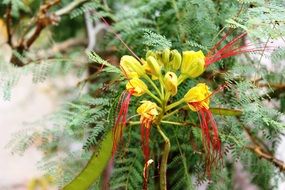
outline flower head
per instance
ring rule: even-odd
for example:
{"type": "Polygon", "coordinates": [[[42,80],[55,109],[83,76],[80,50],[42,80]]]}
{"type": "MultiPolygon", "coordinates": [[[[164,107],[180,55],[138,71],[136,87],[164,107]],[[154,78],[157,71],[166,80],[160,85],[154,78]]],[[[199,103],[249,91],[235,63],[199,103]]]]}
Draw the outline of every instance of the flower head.
{"type": "Polygon", "coordinates": [[[195,78],[199,76],[204,72],[205,68],[205,57],[202,51],[194,52],[196,51],[184,51],[183,53],[181,69],[181,74],[191,78],[195,78]]]}
{"type": "Polygon", "coordinates": [[[159,64],[164,66],[165,71],[176,71],[180,68],[182,59],[181,54],[176,50],[175,50],[166,49],[161,52],[154,52],[147,54],[150,55],[151,55],[156,58],[159,63],[159,64]]]}
{"type": "Polygon", "coordinates": [[[137,78],[142,76],[145,75],[145,70],[144,70],[142,65],[141,64],[137,59],[132,56],[131,56],[126,55],[122,57],[120,61],[120,65],[122,72],[128,79],[137,78]]]}
{"type": "Polygon", "coordinates": [[[155,79],[159,78],[161,74],[161,69],[162,67],[156,59],[156,58],[152,56],[148,56],[147,59],[146,63],[144,65],[145,70],[146,68],[146,72],[150,73],[153,77],[155,79]]]}
{"type": "Polygon", "coordinates": [[[204,83],[199,83],[194,87],[189,90],[185,95],[184,97],[184,101],[188,104],[190,109],[193,111],[198,111],[203,108],[209,109],[209,104],[210,102],[209,97],[211,94],[210,90],[209,92],[209,87],[204,83]]]}
{"type": "Polygon", "coordinates": [[[171,50],[171,52],[169,62],[169,66],[172,71],[176,71],[180,68],[181,64],[182,58],[181,54],[176,50],[171,50]]]}
{"type": "MultiPolygon", "coordinates": [[[[140,121],[141,125],[140,126],[141,132],[142,148],[144,156],[145,161],[146,163],[149,159],[150,152],[149,147],[149,142],[151,126],[152,123],[156,118],[159,113],[158,110],[158,106],[154,103],[150,101],[142,101],[142,105],[137,108],[137,113],[141,116],[140,121]]],[[[147,177],[143,180],[145,180],[144,183],[147,181],[147,177]]],[[[145,174],[144,172],[144,176],[147,176],[146,172],[145,174]]]]}
{"type": "Polygon", "coordinates": [[[166,91],[169,92],[173,97],[177,92],[178,80],[176,74],[172,72],[167,72],[165,75],[164,79],[164,83],[166,91]]]}
{"type": "Polygon", "coordinates": [[[161,52],[161,57],[162,61],[165,65],[169,63],[170,59],[170,53],[171,55],[170,49],[166,49],[161,52]]]}
{"type": "Polygon", "coordinates": [[[140,96],[144,94],[148,89],[147,85],[141,80],[138,78],[134,78],[130,80],[129,80],[127,84],[126,85],[126,89],[130,92],[131,90],[132,94],[132,95],[136,96],[140,96]]]}
{"type": "Polygon", "coordinates": [[[217,162],[217,160],[221,158],[221,142],[219,138],[217,125],[210,110],[209,109],[209,99],[212,94],[209,90],[208,86],[207,85],[203,83],[199,83],[199,84],[189,90],[184,97],[184,101],[187,102],[188,105],[191,110],[197,112],[200,123],[200,127],[202,132],[203,145],[205,150],[205,161],[206,169],[208,173],[210,176],[210,172],[211,166],[217,162]]]}
{"type": "Polygon", "coordinates": [[[156,117],[159,113],[157,104],[150,101],[142,101],[142,104],[137,108],[137,112],[141,117],[141,123],[146,122],[147,122],[145,126],[145,127],[149,128],[151,126],[147,123],[154,121],[156,117]]]}

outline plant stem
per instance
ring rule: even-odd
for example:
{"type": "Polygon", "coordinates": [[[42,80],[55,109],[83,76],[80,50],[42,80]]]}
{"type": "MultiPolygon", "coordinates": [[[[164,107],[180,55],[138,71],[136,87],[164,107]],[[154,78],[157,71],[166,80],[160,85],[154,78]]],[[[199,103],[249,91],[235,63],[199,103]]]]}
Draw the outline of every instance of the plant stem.
{"type": "Polygon", "coordinates": [[[187,76],[183,74],[181,74],[178,78],[178,86],[185,80],[187,79],[187,76]]]}
{"type": "Polygon", "coordinates": [[[129,121],[128,124],[131,125],[140,125],[140,121],[129,121]]]}
{"type": "Polygon", "coordinates": [[[178,108],[171,112],[163,116],[163,118],[166,118],[171,116],[179,111],[179,110],[188,108],[187,104],[186,106],[185,106],[178,108]]]}
{"type": "Polygon", "coordinates": [[[148,90],[147,89],[146,93],[153,98],[159,103],[162,104],[162,101],[152,93],[148,90]]]}
{"type": "Polygon", "coordinates": [[[150,76],[145,75],[144,77],[154,88],[160,97],[162,98],[162,95],[160,91],[155,84],[149,77],[150,76]]]}
{"type": "Polygon", "coordinates": [[[164,100],[165,100],[164,89],[164,83],[161,75],[159,78],[161,89],[161,95],[164,100]]]}
{"type": "Polygon", "coordinates": [[[174,125],[181,126],[194,126],[195,128],[196,125],[194,123],[188,122],[181,123],[181,122],[168,121],[162,120],[161,123],[174,125]]]}
{"type": "Polygon", "coordinates": [[[162,155],[162,157],[160,167],[160,190],[166,190],[167,188],[167,182],[166,178],[167,168],[167,163],[168,157],[170,150],[170,146],[171,146],[170,142],[168,138],[161,129],[159,125],[157,125],[157,129],[163,138],[165,142],[164,149],[162,155]]]}
{"type": "Polygon", "coordinates": [[[178,101],[173,103],[166,107],[166,111],[170,110],[175,107],[183,103],[184,101],[183,97],[182,99],[181,99],[178,101]]]}

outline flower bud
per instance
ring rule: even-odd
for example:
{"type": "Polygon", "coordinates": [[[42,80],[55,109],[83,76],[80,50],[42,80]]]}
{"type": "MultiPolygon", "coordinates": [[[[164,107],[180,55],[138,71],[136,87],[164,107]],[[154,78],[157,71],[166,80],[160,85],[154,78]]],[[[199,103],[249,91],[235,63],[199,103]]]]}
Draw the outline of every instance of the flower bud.
{"type": "Polygon", "coordinates": [[[156,73],[153,73],[153,70],[150,66],[148,62],[143,59],[142,58],[143,67],[146,73],[147,74],[152,76],[152,80],[156,80],[159,78],[154,75],[156,73]]]}
{"type": "Polygon", "coordinates": [[[181,74],[186,75],[186,76],[191,78],[195,78],[199,76],[204,72],[205,68],[205,57],[202,51],[195,52],[193,51],[184,51],[183,54],[181,69],[181,74]]]}
{"type": "Polygon", "coordinates": [[[120,66],[122,71],[126,77],[131,79],[132,78],[137,78],[142,76],[145,75],[145,71],[143,67],[137,59],[132,56],[131,56],[126,55],[122,57],[120,61],[120,66]]]}
{"type": "Polygon", "coordinates": [[[168,72],[165,74],[164,81],[166,91],[170,93],[173,97],[177,92],[177,90],[178,82],[176,74],[172,72],[168,72]]]}
{"type": "Polygon", "coordinates": [[[157,56],[155,52],[151,50],[148,50],[146,54],[146,58],[150,56],[152,56],[156,58],[156,56],[157,56]]]}
{"type": "Polygon", "coordinates": [[[147,85],[141,80],[138,78],[134,78],[130,80],[129,80],[127,84],[126,85],[126,89],[131,92],[132,92],[132,95],[136,96],[140,96],[144,94],[148,89],[147,85]]]}
{"type": "Polygon", "coordinates": [[[137,109],[137,113],[141,116],[141,120],[147,119],[148,120],[153,121],[159,113],[158,112],[158,108],[157,104],[150,101],[142,101],[142,105],[140,105],[137,109]]]}
{"type": "Polygon", "coordinates": [[[164,64],[165,65],[167,65],[169,62],[170,54],[170,50],[169,49],[165,49],[165,51],[164,49],[161,55],[162,61],[164,64]]]}
{"type": "Polygon", "coordinates": [[[149,72],[156,77],[159,77],[161,74],[161,67],[157,61],[153,56],[149,56],[148,58],[147,56],[147,63],[149,70],[150,68],[149,72]]]}
{"type": "Polygon", "coordinates": [[[182,59],[181,54],[176,50],[172,50],[171,52],[169,65],[171,69],[171,70],[176,71],[180,68],[182,59]]]}
{"type": "Polygon", "coordinates": [[[184,101],[188,104],[190,109],[193,111],[198,111],[203,108],[209,109],[209,106],[210,100],[209,100],[211,93],[209,90],[209,87],[204,83],[199,83],[194,87],[189,90],[185,95],[184,97],[184,101]]]}

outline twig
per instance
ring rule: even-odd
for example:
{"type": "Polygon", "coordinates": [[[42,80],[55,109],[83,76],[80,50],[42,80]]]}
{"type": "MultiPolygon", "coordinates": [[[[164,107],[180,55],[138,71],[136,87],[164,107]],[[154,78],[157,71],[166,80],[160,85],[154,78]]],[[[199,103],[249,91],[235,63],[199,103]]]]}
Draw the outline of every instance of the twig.
{"type": "Polygon", "coordinates": [[[285,165],[283,161],[276,158],[274,156],[269,150],[263,141],[259,140],[258,138],[254,136],[248,127],[244,127],[244,128],[250,139],[252,143],[253,144],[246,147],[258,156],[266,160],[267,160],[272,163],[283,172],[285,171],[285,165]]]}
{"type": "Polygon", "coordinates": [[[285,89],[285,84],[281,84],[269,83],[262,83],[260,84],[256,84],[257,87],[267,87],[277,89],[285,89]]]}
{"type": "Polygon", "coordinates": [[[98,20],[95,21],[95,24],[91,18],[90,20],[91,16],[91,10],[84,12],[86,26],[88,38],[88,43],[87,50],[89,50],[90,51],[95,49],[96,48],[97,36],[100,31],[104,29],[106,29],[109,27],[104,23],[103,23],[98,20]]]}
{"type": "MultiPolygon", "coordinates": [[[[16,48],[19,53],[21,53],[24,51],[29,49],[30,47],[36,40],[40,35],[43,29],[49,25],[53,24],[57,24],[60,20],[60,16],[62,16],[66,14],[70,11],[72,10],[81,3],[82,3],[88,0],[80,0],[74,1],[69,4],[65,7],[59,10],[54,13],[50,13],[48,12],[51,7],[59,3],[62,0],[49,0],[51,1],[46,1],[46,3],[40,6],[40,8],[37,15],[34,19],[36,24],[34,31],[28,39],[25,39],[26,34],[30,33],[29,32],[28,30],[19,41],[20,41],[19,46],[18,44],[16,48]]],[[[26,65],[20,61],[17,57],[13,56],[12,61],[12,63],[18,66],[23,66],[26,65]]],[[[54,52],[49,52],[52,53],[54,52]]]]}
{"type": "Polygon", "coordinates": [[[49,58],[51,58],[55,56],[56,54],[68,51],[71,48],[77,46],[84,45],[85,47],[86,43],[86,40],[81,38],[72,38],[74,39],[69,39],[60,43],[58,43],[54,44],[52,48],[45,50],[41,50],[34,53],[29,56],[33,61],[38,60],[49,58]]]}
{"type": "Polygon", "coordinates": [[[22,51],[29,48],[39,36],[41,32],[47,25],[55,23],[58,19],[54,16],[56,15],[48,14],[47,14],[49,9],[60,2],[60,0],[52,0],[54,1],[49,1],[49,2],[40,6],[40,8],[39,12],[37,16],[36,25],[37,23],[35,31],[33,33],[30,38],[25,41],[26,40],[21,40],[21,42],[17,48],[19,52],[23,52],[22,51]]]}
{"type": "Polygon", "coordinates": [[[7,28],[8,40],[8,44],[12,46],[11,35],[11,25],[10,27],[11,21],[11,3],[9,3],[9,4],[6,11],[6,24],[7,28]]]}
{"type": "Polygon", "coordinates": [[[60,16],[62,16],[68,13],[78,6],[80,4],[88,0],[79,0],[71,2],[71,3],[59,10],[54,13],[49,13],[48,15],[48,10],[53,6],[59,3],[62,0],[52,0],[45,4],[41,5],[39,12],[36,19],[36,28],[30,38],[25,41],[26,40],[21,40],[21,42],[18,48],[18,49],[20,52],[24,50],[29,48],[39,36],[42,30],[47,26],[51,24],[54,24],[60,21],[60,16]]]}
{"type": "Polygon", "coordinates": [[[31,38],[27,40],[26,44],[26,48],[29,48],[38,37],[40,34],[43,28],[44,28],[48,25],[55,22],[53,21],[57,19],[51,15],[48,15],[47,12],[52,6],[57,4],[61,1],[59,0],[54,0],[50,2],[41,6],[40,9],[38,18],[37,22],[37,26],[35,31],[31,38]]]}
{"type": "Polygon", "coordinates": [[[88,1],[86,0],[76,0],[61,9],[55,12],[55,15],[58,16],[62,16],[69,13],[71,11],[75,8],[82,3],[88,1]]]}
{"type": "Polygon", "coordinates": [[[247,146],[247,148],[256,154],[260,157],[269,161],[273,163],[276,167],[280,169],[280,171],[284,172],[285,170],[285,165],[283,161],[278,159],[274,157],[271,153],[265,152],[264,151],[261,147],[257,146],[253,146],[255,145],[251,146],[247,146]]]}
{"type": "Polygon", "coordinates": [[[273,98],[279,98],[280,95],[284,93],[285,93],[285,84],[259,84],[258,87],[267,87],[271,88],[272,91],[261,96],[263,99],[267,99],[269,100],[273,98]]]}

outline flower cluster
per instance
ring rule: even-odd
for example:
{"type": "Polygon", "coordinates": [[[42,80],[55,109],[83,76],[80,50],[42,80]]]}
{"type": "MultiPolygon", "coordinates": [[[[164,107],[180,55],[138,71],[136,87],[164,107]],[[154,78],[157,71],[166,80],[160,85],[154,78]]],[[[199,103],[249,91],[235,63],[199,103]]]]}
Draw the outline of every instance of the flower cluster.
{"type": "Polygon", "coordinates": [[[120,63],[121,72],[127,80],[126,89],[122,95],[119,103],[120,107],[114,130],[114,138],[113,155],[116,150],[117,144],[122,135],[122,129],[126,126],[127,122],[128,107],[132,96],[144,96],[145,99],[137,109],[137,113],[140,117],[142,147],[146,163],[149,159],[150,155],[149,145],[150,131],[152,126],[157,126],[158,131],[163,134],[159,126],[163,123],[164,119],[181,108],[186,106],[192,111],[197,112],[200,125],[205,155],[206,164],[206,168],[209,173],[212,164],[221,158],[221,142],[218,133],[218,128],[209,107],[210,99],[213,94],[205,83],[199,83],[191,88],[184,96],[184,97],[176,102],[171,102],[172,98],[177,94],[179,87],[184,81],[193,79],[199,77],[207,68],[211,64],[225,58],[237,55],[242,53],[254,51],[258,51],[262,48],[255,48],[248,44],[239,47],[239,42],[247,33],[243,33],[232,40],[220,49],[221,44],[226,40],[227,35],[222,38],[205,56],[202,51],[184,51],[181,53],[176,50],[166,49],[162,51],[147,51],[145,58],[138,58],[136,55],[132,56],[126,55],[121,58],[120,63]]]}
{"type": "MultiPolygon", "coordinates": [[[[139,60],[132,56],[127,55],[122,57],[120,62],[120,66],[122,73],[128,81],[126,85],[126,91],[122,96],[120,101],[121,106],[114,130],[115,137],[120,138],[122,134],[122,128],[126,125],[128,108],[131,96],[140,96],[145,95],[146,100],[142,101],[140,106],[137,109],[137,113],[140,117],[142,146],[146,163],[149,159],[150,154],[149,147],[149,139],[151,126],[160,124],[164,117],[169,113],[181,108],[181,104],[185,104],[193,111],[197,112],[200,120],[200,125],[202,133],[206,156],[208,163],[213,163],[215,156],[220,150],[220,142],[217,131],[217,127],[209,110],[209,106],[211,93],[207,85],[203,83],[198,84],[189,90],[181,100],[171,103],[171,98],[177,94],[178,88],[185,80],[195,78],[201,75],[205,70],[206,66],[205,57],[202,51],[183,51],[182,54],[175,50],[166,49],[163,51],[148,51],[145,58],[139,60]]],[[[116,147],[114,145],[114,152],[116,147]]]]}

